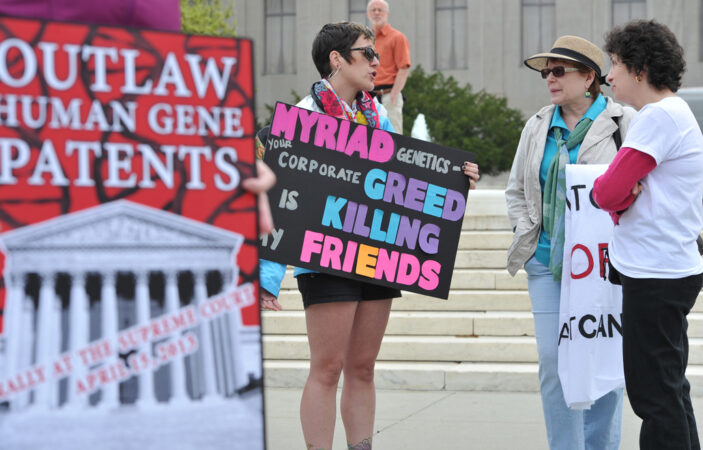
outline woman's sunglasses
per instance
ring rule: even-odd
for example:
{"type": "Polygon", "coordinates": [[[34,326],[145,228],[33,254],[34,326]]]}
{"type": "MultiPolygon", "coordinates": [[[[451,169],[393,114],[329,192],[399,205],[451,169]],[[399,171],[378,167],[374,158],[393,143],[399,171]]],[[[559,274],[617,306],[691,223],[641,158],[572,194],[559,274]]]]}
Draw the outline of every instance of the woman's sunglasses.
{"type": "Polygon", "coordinates": [[[378,53],[371,47],[362,47],[358,48],[350,48],[350,51],[356,51],[354,50],[362,51],[364,52],[364,56],[369,62],[373,62],[373,59],[376,58],[380,61],[380,57],[378,53]]]}
{"type": "Polygon", "coordinates": [[[556,66],[552,68],[545,68],[540,70],[541,75],[543,79],[546,79],[549,75],[551,73],[557,78],[564,76],[566,72],[571,72],[578,71],[578,68],[567,68],[563,66],[556,66]]]}

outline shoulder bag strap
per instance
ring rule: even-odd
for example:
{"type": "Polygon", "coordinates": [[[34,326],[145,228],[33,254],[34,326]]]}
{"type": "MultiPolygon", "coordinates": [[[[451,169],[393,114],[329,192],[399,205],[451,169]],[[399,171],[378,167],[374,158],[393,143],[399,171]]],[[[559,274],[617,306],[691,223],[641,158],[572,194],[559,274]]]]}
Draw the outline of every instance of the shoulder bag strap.
{"type": "Polygon", "coordinates": [[[619,125],[619,117],[612,117],[612,119],[615,122],[616,126],[616,130],[613,134],[613,138],[615,142],[617,151],[619,151],[620,148],[622,144],[622,139],[620,130],[619,125]]]}

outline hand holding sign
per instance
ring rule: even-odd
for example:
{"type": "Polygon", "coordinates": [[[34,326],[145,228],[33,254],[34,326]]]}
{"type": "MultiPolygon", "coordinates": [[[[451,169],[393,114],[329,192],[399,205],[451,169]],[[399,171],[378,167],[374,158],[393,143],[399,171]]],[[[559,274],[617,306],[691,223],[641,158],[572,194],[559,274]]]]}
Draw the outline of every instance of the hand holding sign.
{"type": "Polygon", "coordinates": [[[283,309],[275,296],[264,289],[260,287],[260,296],[261,308],[266,310],[279,311],[283,309]]]}
{"type": "Polygon", "coordinates": [[[475,163],[470,162],[466,160],[462,166],[462,172],[470,178],[470,185],[469,189],[476,189],[476,182],[480,179],[479,170],[479,166],[475,163]]]}
{"type": "Polygon", "coordinates": [[[256,163],[257,176],[242,181],[242,187],[248,191],[257,194],[258,199],[259,219],[259,230],[261,234],[267,234],[271,232],[274,226],[269,203],[268,197],[266,193],[276,183],[276,177],[272,170],[262,161],[257,160],[256,163]]]}

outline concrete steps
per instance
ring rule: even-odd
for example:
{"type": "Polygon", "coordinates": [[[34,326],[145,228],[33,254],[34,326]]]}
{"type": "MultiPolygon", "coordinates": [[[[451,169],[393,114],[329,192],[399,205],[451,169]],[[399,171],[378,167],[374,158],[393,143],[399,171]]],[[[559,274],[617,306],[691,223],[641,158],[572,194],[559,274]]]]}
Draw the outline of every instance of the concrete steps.
{"type": "MultiPolygon", "coordinates": [[[[448,301],[403,291],[403,297],[394,301],[390,318],[376,368],[376,385],[380,388],[435,390],[538,391],[537,357],[533,323],[525,273],[521,270],[513,279],[505,269],[507,250],[512,238],[502,191],[478,191],[470,193],[468,213],[465,217],[448,301]]],[[[263,312],[262,319],[265,384],[277,387],[302,387],[307,376],[309,351],[307,346],[304,314],[296,283],[290,267],[283,282],[279,300],[285,310],[280,312],[263,312]]],[[[703,301],[699,300],[689,318],[690,356],[688,375],[695,395],[703,395],[703,301]]]]}
{"type": "MultiPolygon", "coordinates": [[[[379,360],[385,361],[450,362],[530,363],[537,361],[536,344],[533,336],[504,337],[467,335],[454,336],[437,336],[391,335],[385,337],[379,354],[379,360]]],[[[309,352],[306,335],[268,335],[263,338],[264,359],[295,360],[305,360],[309,358],[309,352]]]]}
{"type": "MultiPolygon", "coordinates": [[[[523,271],[518,272],[515,277],[511,277],[505,269],[469,269],[455,268],[450,287],[453,290],[459,289],[502,290],[527,290],[527,284],[526,273],[523,271]]],[[[287,290],[297,289],[297,284],[293,276],[293,269],[289,268],[282,283],[282,289],[287,290]]]]}
{"type": "MultiPolygon", "coordinates": [[[[539,391],[538,378],[538,368],[536,363],[467,363],[435,362],[431,363],[406,361],[377,361],[375,373],[375,384],[378,389],[445,390],[535,392],[539,391]]],[[[265,382],[267,386],[277,386],[300,387],[304,386],[309,368],[309,361],[264,360],[265,382]]],[[[692,396],[703,396],[700,392],[703,388],[703,366],[690,364],[687,371],[687,377],[692,387],[692,396]]]]}
{"type": "MultiPolygon", "coordinates": [[[[385,335],[446,336],[534,336],[533,322],[531,313],[524,311],[513,312],[487,311],[483,312],[465,311],[397,311],[393,309],[385,335]]],[[[275,330],[269,335],[302,335],[306,333],[303,311],[282,311],[277,313],[269,312],[264,313],[264,322],[266,329],[275,330]]]]}
{"type": "MultiPolygon", "coordinates": [[[[500,250],[505,251],[509,246],[512,241],[512,233],[508,231],[469,231],[463,230],[460,237],[459,245],[459,249],[489,250],[500,250]]],[[[505,265],[505,259],[502,263],[505,265]]]]}
{"type": "MultiPolygon", "coordinates": [[[[379,355],[379,361],[450,362],[493,363],[537,363],[536,341],[533,336],[481,336],[465,334],[467,335],[445,336],[387,335],[384,339],[379,355]]],[[[309,352],[306,335],[268,335],[263,338],[264,359],[291,360],[309,360],[309,352]]],[[[689,365],[703,365],[703,338],[689,338],[689,365]]]]}
{"type": "MultiPolygon", "coordinates": [[[[456,289],[451,291],[448,300],[438,299],[424,296],[414,293],[404,292],[401,298],[394,300],[393,310],[424,311],[486,311],[490,310],[497,311],[530,311],[530,302],[527,291],[473,290],[462,290],[456,289]]],[[[299,292],[288,290],[280,292],[279,301],[285,310],[302,310],[303,307],[299,292]]],[[[269,312],[264,312],[264,317],[268,317],[269,312]]]]}
{"type": "MultiPolygon", "coordinates": [[[[530,312],[531,308],[530,300],[527,291],[501,290],[461,290],[457,289],[451,291],[448,300],[432,298],[409,292],[404,292],[402,297],[393,301],[392,311],[410,311],[483,312],[492,311],[497,312],[501,311],[530,312]]],[[[303,311],[302,301],[298,292],[287,291],[280,294],[279,301],[286,311],[303,311]]],[[[689,325],[693,328],[698,313],[703,313],[703,294],[700,294],[696,303],[689,317],[689,325]]],[[[263,311],[264,325],[268,317],[274,317],[276,313],[263,311]]],[[[693,331],[689,328],[689,333],[693,336],[693,331]]],[[[269,332],[275,332],[272,328],[269,332]]]]}
{"type": "MultiPolygon", "coordinates": [[[[400,361],[380,361],[376,363],[375,384],[378,389],[448,390],[499,391],[534,392],[538,390],[537,364],[531,363],[524,364],[516,363],[493,364],[485,363],[427,362],[400,361]]],[[[309,366],[309,361],[265,360],[264,365],[267,385],[303,386],[307,377],[309,366]]]]}
{"type": "MultiPolygon", "coordinates": [[[[475,337],[534,336],[534,328],[532,314],[526,311],[486,311],[482,312],[470,311],[399,311],[393,308],[386,331],[386,335],[475,337]]],[[[265,312],[263,322],[266,329],[271,331],[267,336],[282,335],[305,335],[306,331],[303,311],[265,312]]],[[[698,312],[689,314],[689,338],[703,338],[703,313],[698,312]]]]}

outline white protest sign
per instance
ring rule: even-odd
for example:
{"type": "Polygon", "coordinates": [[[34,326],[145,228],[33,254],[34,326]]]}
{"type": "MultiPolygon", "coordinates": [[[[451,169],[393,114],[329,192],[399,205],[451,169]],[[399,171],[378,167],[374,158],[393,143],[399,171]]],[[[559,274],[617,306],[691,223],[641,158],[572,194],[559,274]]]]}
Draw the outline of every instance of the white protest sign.
{"type": "Polygon", "coordinates": [[[565,214],[565,231],[563,272],[561,290],[558,370],[566,403],[573,409],[588,409],[594,401],[616,388],[624,386],[622,351],[622,295],[620,286],[612,285],[607,279],[607,249],[614,227],[609,215],[598,207],[592,198],[593,181],[607,169],[607,165],[566,165],[567,208],[565,214]]]}

